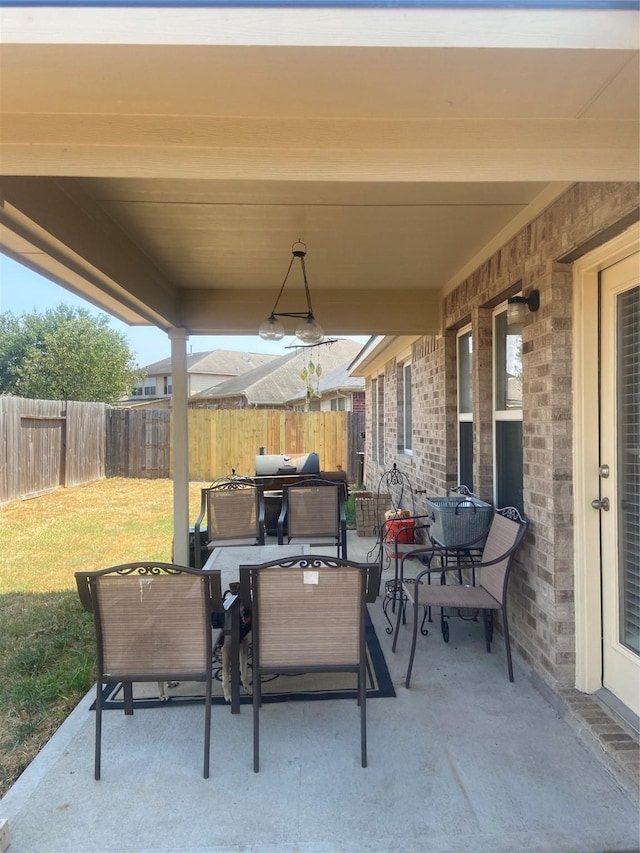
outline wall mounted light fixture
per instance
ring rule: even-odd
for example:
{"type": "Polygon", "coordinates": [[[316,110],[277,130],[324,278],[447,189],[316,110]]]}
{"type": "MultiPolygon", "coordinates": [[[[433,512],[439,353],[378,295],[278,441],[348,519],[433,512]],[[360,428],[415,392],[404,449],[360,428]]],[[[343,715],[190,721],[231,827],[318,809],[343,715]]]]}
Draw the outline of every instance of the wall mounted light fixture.
{"type": "Polygon", "coordinates": [[[261,339],[277,341],[282,339],[286,333],[283,325],[278,318],[283,317],[299,318],[295,332],[296,337],[305,344],[316,344],[323,340],[324,334],[322,327],[316,321],[313,314],[304,258],[306,254],[306,245],[299,240],[292,246],[292,257],[283,282],[270,315],[259,327],[258,332],[261,339]],[[277,312],[277,308],[295,260],[299,260],[303,279],[306,298],[307,310],[299,312],[277,312]]]}
{"type": "Polygon", "coordinates": [[[535,289],[529,292],[528,296],[516,296],[512,297],[507,300],[507,321],[509,325],[515,325],[524,323],[527,319],[530,313],[538,311],[540,305],[539,290],[535,289]]]}

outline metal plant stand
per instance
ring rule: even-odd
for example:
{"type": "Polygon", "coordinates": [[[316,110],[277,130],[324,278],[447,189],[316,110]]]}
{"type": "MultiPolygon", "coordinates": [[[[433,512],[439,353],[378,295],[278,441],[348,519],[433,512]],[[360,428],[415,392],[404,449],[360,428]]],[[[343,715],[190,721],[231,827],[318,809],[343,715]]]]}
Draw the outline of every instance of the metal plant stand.
{"type": "MultiPolygon", "coordinates": [[[[382,606],[384,615],[389,625],[385,630],[387,634],[392,634],[394,629],[388,614],[388,610],[391,605],[393,612],[395,612],[395,605],[397,601],[402,608],[402,621],[406,626],[406,608],[408,597],[402,588],[399,580],[392,579],[385,582],[385,594],[382,606]]],[[[427,620],[428,610],[426,607],[420,628],[420,633],[424,636],[428,636],[428,629],[424,627],[427,620]]],[[[403,583],[415,583],[415,578],[405,578],[403,583]]]]}

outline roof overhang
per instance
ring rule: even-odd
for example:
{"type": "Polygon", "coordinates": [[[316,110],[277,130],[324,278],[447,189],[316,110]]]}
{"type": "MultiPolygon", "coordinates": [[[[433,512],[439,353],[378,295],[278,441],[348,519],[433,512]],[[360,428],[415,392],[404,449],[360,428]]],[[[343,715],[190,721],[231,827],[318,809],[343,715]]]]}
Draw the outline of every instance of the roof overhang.
{"type": "MultiPolygon", "coordinates": [[[[94,6],[30,7],[0,7],[0,250],[128,323],[185,329],[188,334],[252,334],[271,310],[295,241],[304,239],[314,311],[327,333],[407,336],[441,332],[441,297],[576,181],[636,181],[638,177],[638,10],[521,8],[263,8],[94,6]]],[[[301,286],[290,282],[285,310],[296,310],[302,298],[301,286]]]]}

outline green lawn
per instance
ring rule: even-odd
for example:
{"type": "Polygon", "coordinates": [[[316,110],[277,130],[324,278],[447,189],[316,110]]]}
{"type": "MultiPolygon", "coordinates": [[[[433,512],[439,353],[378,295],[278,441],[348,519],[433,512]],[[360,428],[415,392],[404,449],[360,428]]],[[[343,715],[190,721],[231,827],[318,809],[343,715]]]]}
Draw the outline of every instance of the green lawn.
{"type": "MultiPolygon", "coordinates": [[[[95,644],[92,617],[81,609],[73,573],[139,560],[171,561],[173,527],[173,485],[171,480],[129,480],[116,477],[69,489],[62,489],[34,499],[13,502],[0,509],[0,541],[2,545],[0,580],[0,798],[16,779],[95,681],[95,644]]],[[[201,483],[191,483],[189,519],[195,520],[199,511],[201,483]]],[[[352,495],[347,505],[348,527],[355,527],[354,499],[352,495]]]]}
{"type": "MultiPolygon", "coordinates": [[[[14,502],[0,509],[0,540],[2,548],[0,579],[0,798],[12,784],[94,682],[95,644],[92,617],[80,608],[73,572],[144,559],[167,561],[171,560],[173,486],[170,480],[130,480],[114,478],[70,489],[61,489],[35,499],[14,502]]],[[[190,519],[197,518],[201,484],[191,484],[190,519]]]]}

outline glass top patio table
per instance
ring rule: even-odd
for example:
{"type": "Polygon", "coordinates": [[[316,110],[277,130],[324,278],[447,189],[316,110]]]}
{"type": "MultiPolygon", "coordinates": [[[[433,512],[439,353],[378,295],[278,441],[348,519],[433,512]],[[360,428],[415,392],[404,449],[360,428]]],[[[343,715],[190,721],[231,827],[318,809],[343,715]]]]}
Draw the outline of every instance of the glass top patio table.
{"type": "Polygon", "coordinates": [[[239,566],[253,563],[257,564],[281,558],[297,556],[302,554],[306,555],[311,553],[311,546],[307,544],[288,545],[267,544],[250,546],[215,547],[203,567],[203,571],[214,570],[220,570],[222,591],[230,588],[230,584],[239,582],[239,566]]]}
{"type": "MultiPolygon", "coordinates": [[[[288,545],[266,544],[268,545],[216,547],[209,556],[202,571],[218,571],[220,575],[222,594],[234,584],[239,584],[239,566],[243,564],[261,563],[276,559],[310,553],[310,545],[288,545]]],[[[239,635],[239,608],[236,603],[227,613],[225,620],[225,629],[228,633],[231,643],[231,714],[240,713],[239,635]]]]}

